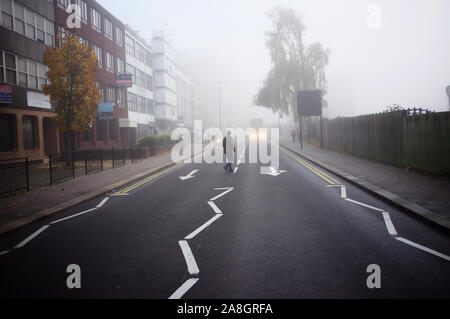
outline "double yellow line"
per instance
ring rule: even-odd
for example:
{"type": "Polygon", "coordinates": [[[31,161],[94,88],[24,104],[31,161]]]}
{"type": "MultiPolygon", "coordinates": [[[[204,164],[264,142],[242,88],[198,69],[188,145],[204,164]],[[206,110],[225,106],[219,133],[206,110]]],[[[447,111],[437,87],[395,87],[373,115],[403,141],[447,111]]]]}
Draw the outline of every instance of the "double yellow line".
{"type": "Polygon", "coordinates": [[[178,166],[176,165],[173,166],[167,169],[163,170],[148,177],[138,182],[119,191],[115,192],[115,194],[125,194],[131,191],[144,184],[149,182],[166,173],[176,168],[178,166]]]}
{"type": "Polygon", "coordinates": [[[320,170],[304,160],[295,155],[291,152],[284,149],[282,149],[287,155],[295,160],[309,170],[324,180],[331,185],[340,185],[341,183],[335,179],[324,172],[320,170]]]}

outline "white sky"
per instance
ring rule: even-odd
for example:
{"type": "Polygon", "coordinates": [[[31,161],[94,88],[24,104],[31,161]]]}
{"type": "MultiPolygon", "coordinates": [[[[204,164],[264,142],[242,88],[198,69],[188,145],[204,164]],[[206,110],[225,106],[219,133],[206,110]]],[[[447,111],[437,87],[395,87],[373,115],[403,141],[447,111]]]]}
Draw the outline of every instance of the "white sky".
{"type": "Polygon", "coordinates": [[[429,107],[435,110],[447,110],[448,104],[445,88],[450,82],[450,0],[380,0],[376,1],[356,0],[193,0],[97,0],[106,8],[123,21],[139,31],[146,38],[151,38],[152,30],[162,28],[173,31],[173,46],[179,50],[209,49],[217,53],[222,64],[217,69],[226,69],[229,82],[224,103],[238,108],[249,107],[251,99],[270,66],[269,58],[264,45],[264,31],[270,29],[270,22],[266,15],[276,4],[294,8],[305,20],[307,31],[305,42],[310,43],[318,41],[331,49],[331,58],[327,72],[329,91],[327,98],[330,107],[325,112],[328,116],[361,114],[381,111],[384,106],[396,103],[410,107],[429,107]],[[368,17],[367,8],[369,4],[377,4],[381,10],[381,28],[373,30],[366,27],[368,17]],[[231,92],[238,92],[234,97],[231,92]]]}

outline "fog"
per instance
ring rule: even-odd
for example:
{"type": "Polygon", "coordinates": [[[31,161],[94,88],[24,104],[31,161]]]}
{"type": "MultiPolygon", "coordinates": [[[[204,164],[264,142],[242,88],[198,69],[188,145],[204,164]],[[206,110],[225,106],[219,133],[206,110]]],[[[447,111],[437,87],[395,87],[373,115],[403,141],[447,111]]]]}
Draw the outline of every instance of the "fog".
{"type": "Polygon", "coordinates": [[[388,105],[396,103],[406,107],[424,107],[439,111],[449,110],[445,87],[450,84],[450,0],[384,0],[376,1],[354,0],[299,0],[295,1],[255,0],[166,0],[162,1],[134,0],[98,0],[101,4],[124,22],[140,32],[144,38],[150,39],[153,30],[165,29],[170,34],[172,44],[178,53],[180,63],[195,74],[195,88],[198,98],[194,117],[204,119],[209,126],[218,126],[218,81],[227,81],[221,85],[224,125],[231,127],[246,126],[251,118],[260,117],[268,124],[278,123],[278,117],[266,109],[252,106],[252,99],[270,67],[269,55],[264,45],[264,32],[270,30],[271,24],[267,12],[277,5],[293,8],[303,17],[306,28],[305,43],[320,42],[326,47],[331,49],[330,62],[326,70],[328,82],[328,108],[323,112],[327,117],[344,116],[380,112],[388,105]],[[381,10],[380,25],[375,28],[367,27],[369,4],[376,4],[381,10]]]}

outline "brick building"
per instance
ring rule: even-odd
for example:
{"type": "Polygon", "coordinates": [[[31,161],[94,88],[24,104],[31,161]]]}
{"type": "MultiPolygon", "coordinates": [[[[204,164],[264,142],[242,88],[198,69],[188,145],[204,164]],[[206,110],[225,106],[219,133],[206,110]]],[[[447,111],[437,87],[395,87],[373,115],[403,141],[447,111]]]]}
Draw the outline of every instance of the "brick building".
{"type": "MultiPolygon", "coordinates": [[[[69,32],[76,33],[82,43],[91,47],[96,53],[99,63],[99,69],[95,76],[96,82],[102,93],[102,100],[99,106],[99,110],[92,128],[87,131],[76,134],[73,138],[74,149],[78,150],[106,148],[128,146],[130,142],[130,128],[120,128],[120,119],[128,119],[127,100],[127,89],[116,87],[116,75],[125,73],[126,58],[125,47],[125,25],[94,0],[55,0],[55,32],[63,37],[69,32]],[[69,28],[67,22],[69,15],[67,8],[71,2],[78,5],[81,10],[77,13],[81,21],[80,28],[69,28]],[[108,113],[112,109],[112,114],[108,113]]],[[[64,139],[61,138],[61,148],[64,149],[64,139]]]]}
{"type": "Polygon", "coordinates": [[[55,37],[55,13],[53,0],[34,1],[30,0],[0,0],[0,141],[0,160],[28,157],[31,160],[40,160],[50,153],[59,152],[59,135],[51,120],[54,115],[54,111],[48,99],[42,92],[41,87],[47,83],[46,75],[46,68],[43,62],[43,54],[47,47],[54,45],[55,37]]]}

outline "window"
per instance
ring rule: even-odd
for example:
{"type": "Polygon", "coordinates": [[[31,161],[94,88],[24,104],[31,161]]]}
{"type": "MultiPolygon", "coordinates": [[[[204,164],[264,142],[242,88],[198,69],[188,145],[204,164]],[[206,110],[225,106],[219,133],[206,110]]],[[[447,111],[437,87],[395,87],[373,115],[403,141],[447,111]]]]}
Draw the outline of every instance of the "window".
{"type": "Polygon", "coordinates": [[[31,39],[35,40],[35,16],[34,12],[31,11],[27,9],[25,9],[26,21],[26,26],[25,35],[31,39]]]}
{"type": "Polygon", "coordinates": [[[18,69],[18,85],[26,87],[28,86],[27,71],[27,60],[23,58],[18,57],[17,59],[18,69]]]}
{"type": "Polygon", "coordinates": [[[81,1],[81,17],[82,21],[86,23],[87,21],[88,16],[87,5],[85,1],[81,1]]]}
{"type": "Polygon", "coordinates": [[[153,81],[152,76],[151,76],[147,74],[145,74],[146,79],[145,80],[145,88],[151,91],[153,91],[153,81]]]}
{"type": "Polygon", "coordinates": [[[149,99],[147,99],[147,113],[150,114],[154,115],[154,104],[153,100],[149,99]]]}
{"type": "Polygon", "coordinates": [[[115,100],[115,88],[109,87],[108,86],[107,93],[107,101],[111,103],[114,103],[114,105],[116,101],[115,100]]]}
{"type": "Polygon", "coordinates": [[[105,32],[105,36],[112,40],[113,38],[113,27],[112,22],[105,18],[104,17],[105,32]]]}
{"type": "Polygon", "coordinates": [[[152,67],[152,56],[150,51],[149,50],[145,50],[145,63],[147,66],[152,67]]]}
{"type": "Polygon", "coordinates": [[[4,82],[4,75],[3,58],[3,53],[4,52],[0,51],[0,82],[4,82]]]}
{"type": "Polygon", "coordinates": [[[22,119],[22,124],[23,142],[24,150],[34,150],[38,148],[38,141],[37,122],[37,118],[34,116],[23,116],[22,119]]]}
{"type": "Polygon", "coordinates": [[[65,9],[67,8],[69,4],[69,0],[58,0],[57,2],[59,6],[65,9]]]}
{"type": "Polygon", "coordinates": [[[2,13],[1,11],[2,17],[2,22],[3,26],[7,28],[12,30],[13,28],[13,16],[12,1],[10,0],[3,0],[1,1],[1,5],[2,13]]]}
{"type": "Polygon", "coordinates": [[[105,101],[105,97],[103,88],[103,84],[97,81],[95,81],[95,83],[99,90],[100,94],[100,101],[103,102],[105,101]]]}
{"type": "Polygon", "coordinates": [[[41,91],[42,90],[44,85],[45,85],[47,81],[46,74],[47,68],[44,64],[40,63],[38,63],[38,87],[41,91]]]}
{"type": "Polygon", "coordinates": [[[99,120],[97,118],[96,125],[96,140],[99,141],[104,141],[105,139],[105,130],[106,126],[105,125],[105,121],[99,120]]]}
{"type": "Polygon", "coordinates": [[[13,84],[15,84],[17,83],[16,78],[16,60],[14,55],[10,54],[5,52],[5,58],[6,78],[6,82],[13,84]]]}
{"type": "Polygon", "coordinates": [[[45,19],[45,29],[46,33],[45,44],[48,46],[53,46],[54,44],[54,24],[48,20],[45,19]]]}
{"type": "Polygon", "coordinates": [[[121,29],[118,27],[116,27],[116,44],[117,44],[122,47],[123,43],[123,33],[122,29],[121,29]]]}
{"type": "Polygon", "coordinates": [[[126,53],[132,56],[135,56],[135,41],[133,39],[126,35],[126,53]]]}
{"type": "Polygon", "coordinates": [[[124,89],[118,89],[118,104],[120,107],[124,107],[126,104],[126,90],[124,89]]]}
{"type": "Polygon", "coordinates": [[[62,26],[58,25],[58,34],[60,38],[65,38],[67,36],[67,32],[62,26]]]}
{"type": "Polygon", "coordinates": [[[85,46],[88,46],[88,42],[87,40],[80,36],[78,36],[80,43],[85,46]]]}
{"type": "Polygon", "coordinates": [[[145,62],[145,48],[141,45],[137,43],[136,46],[136,57],[139,61],[144,62],[145,62]]]}
{"type": "Polygon", "coordinates": [[[99,32],[101,32],[101,17],[99,12],[98,12],[94,9],[92,9],[92,27],[99,32]]]}
{"type": "Polygon", "coordinates": [[[118,58],[117,59],[117,74],[124,74],[125,72],[124,65],[124,61],[122,59],[118,58]]]}
{"type": "Polygon", "coordinates": [[[111,72],[114,72],[114,57],[111,53],[107,52],[106,53],[106,69],[111,72]]]}
{"type": "Polygon", "coordinates": [[[81,134],[81,140],[84,142],[89,142],[90,140],[90,130],[85,130],[87,131],[82,131],[81,134]]]}
{"type": "Polygon", "coordinates": [[[127,64],[127,73],[132,75],[132,83],[135,84],[136,84],[136,68],[133,66],[129,64],[127,64]]]}
{"type": "Polygon", "coordinates": [[[146,99],[144,97],[138,96],[137,97],[137,111],[141,113],[146,113],[146,99]]]}
{"type": "Polygon", "coordinates": [[[115,126],[116,121],[114,120],[109,120],[109,139],[110,141],[114,141],[115,139],[115,132],[116,124],[115,126]]]}
{"type": "Polygon", "coordinates": [[[99,67],[102,68],[103,64],[103,56],[102,49],[99,47],[95,45],[93,45],[94,50],[98,60],[99,67]]]}
{"type": "Polygon", "coordinates": [[[137,111],[137,95],[136,95],[132,93],[128,93],[128,110],[131,111],[137,111]]]}
{"type": "Polygon", "coordinates": [[[138,69],[137,70],[137,74],[136,83],[138,86],[145,87],[145,73],[138,69]]]}
{"type": "Polygon", "coordinates": [[[76,0],[76,4],[79,6],[80,10],[80,12],[78,12],[79,16],[84,23],[88,22],[87,21],[87,5],[85,1],[80,0],[76,0]]]}
{"type": "Polygon", "coordinates": [[[37,41],[44,42],[45,44],[45,24],[44,20],[45,20],[42,16],[38,15],[36,15],[36,19],[37,35],[37,41]]]}
{"type": "Polygon", "coordinates": [[[24,35],[25,33],[25,7],[15,2],[14,1],[14,6],[15,26],[15,31],[19,33],[24,35]]]}
{"type": "Polygon", "coordinates": [[[16,133],[15,135],[16,129],[16,117],[12,114],[8,114],[0,113],[0,152],[9,152],[14,151],[15,145],[16,133]]]}
{"type": "Polygon", "coordinates": [[[33,89],[37,89],[38,87],[38,77],[37,62],[29,60],[28,61],[28,70],[29,74],[28,79],[28,87],[33,89]]]}

